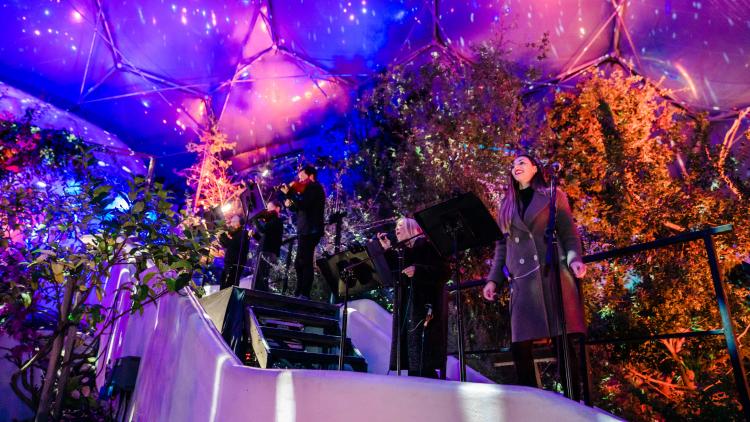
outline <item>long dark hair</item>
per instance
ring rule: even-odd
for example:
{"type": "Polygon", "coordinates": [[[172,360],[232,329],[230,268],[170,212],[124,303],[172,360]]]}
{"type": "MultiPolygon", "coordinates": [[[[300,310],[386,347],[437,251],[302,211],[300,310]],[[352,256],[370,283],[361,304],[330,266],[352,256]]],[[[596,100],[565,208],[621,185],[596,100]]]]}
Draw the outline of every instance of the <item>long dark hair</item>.
{"type": "MultiPolygon", "coordinates": [[[[519,184],[513,176],[513,165],[511,165],[507,172],[507,188],[504,199],[501,203],[499,217],[499,225],[503,233],[509,233],[512,217],[514,212],[521,209],[520,190],[519,184]]],[[[531,155],[527,153],[523,153],[515,156],[513,161],[521,157],[527,157],[532,165],[536,167],[537,171],[530,181],[530,187],[537,191],[542,190],[546,188],[546,182],[541,164],[531,155]]]]}

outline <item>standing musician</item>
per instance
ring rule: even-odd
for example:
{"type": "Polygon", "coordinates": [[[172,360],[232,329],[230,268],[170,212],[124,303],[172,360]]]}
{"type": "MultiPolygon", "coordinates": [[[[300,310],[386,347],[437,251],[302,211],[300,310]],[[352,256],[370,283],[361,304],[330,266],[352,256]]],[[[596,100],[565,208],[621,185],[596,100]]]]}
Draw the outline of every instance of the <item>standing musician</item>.
{"type": "Polygon", "coordinates": [[[222,289],[233,286],[239,286],[239,280],[242,273],[242,269],[246,262],[249,250],[249,238],[242,219],[239,215],[234,215],[230,220],[227,232],[220,236],[220,244],[225,248],[224,263],[224,268],[221,276],[220,289],[222,289]]]}
{"type": "Polygon", "coordinates": [[[415,220],[408,218],[402,218],[397,221],[395,232],[397,239],[403,248],[403,261],[400,265],[397,253],[384,233],[378,233],[377,237],[385,251],[390,269],[403,267],[402,272],[409,280],[400,285],[401,301],[399,309],[401,324],[394,318],[392,328],[390,370],[396,369],[396,352],[399,327],[401,335],[401,368],[408,370],[409,375],[430,378],[437,378],[437,369],[442,368],[446,358],[446,328],[443,323],[443,316],[445,311],[444,286],[449,274],[447,267],[430,242],[422,235],[422,231],[415,220]]]}
{"type": "Polygon", "coordinates": [[[271,263],[276,263],[279,256],[282,242],[283,232],[283,223],[280,215],[281,207],[279,202],[275,200],[271,200],[267,202],[266,209],[257,215],[254,220],[255,228],[250,234],[260,243],[258,261],[256,268],[254,290],[268,291],[271,263]]]}
{"type": "MultiPolygon", "coordinates": [[[[571,212],[567,197],[561,190],[557,190],[557,208],[556,229],[559,237],[560,257],[560,273],[565,319],[569,344],[562,345],[558,303],[552,294],[555,281],[552,272],[544,273],[546,248],[545,233],[549,217],[548,202],[549,192],[539,163],[530,155],[522,154],[515,157],[508,174],[508,189],[500,206],[499,225],[504,237],[496,243],[494,260],[482,295],[488,300],[497,300],[496,287],[507,281],[510,286],[511,350],[518,377],[518,384],[538,387],[532,353],[534,340],[551,338],[557,347],[569,347],[569,356],[575,356],[571,342],[574,336],[581,338],[586,331],[583,316],[583,309],[576,281],[573,276],[580,278],[586,275],[586,267],[582,260],[581,244],[571,212]]],[[[577,359],[570,358],[574,400],[580,398],[577,359]]]]}
{"type": "Polygon", "coordinates": [[[324,234],[325,193],[323,187],[317,180],[317,168],[307,163],[298,170],[298,180],[288,185],[283,185],[279,188],[286,198],[285,205],[296,213],[297,223],[298,248],[294,264],[297,276],[297,285],[294,296],[305,299],[309,299],[314,277],[314,263],[315,249],[324,234]]]}

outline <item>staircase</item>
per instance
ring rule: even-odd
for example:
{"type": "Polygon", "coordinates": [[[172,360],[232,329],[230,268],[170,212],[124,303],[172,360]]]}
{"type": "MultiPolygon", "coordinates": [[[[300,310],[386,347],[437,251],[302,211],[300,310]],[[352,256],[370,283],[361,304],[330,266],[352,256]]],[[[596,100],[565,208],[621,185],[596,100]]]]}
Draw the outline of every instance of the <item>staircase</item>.
{"type": "MultiPolygon", "coordinates": [[[[339,322],[339,306],[252,290],[245,290],[245,305],[249,340],[250,344],[247,363],[264,368],[325,369],[334,370],[338,368],[341,333],[339,322]]],[[[352,344],[351,339],[347,338],[345,344],[346,352],[344,360],[344,369],[367,373],[367,362],[352,344]]]]}

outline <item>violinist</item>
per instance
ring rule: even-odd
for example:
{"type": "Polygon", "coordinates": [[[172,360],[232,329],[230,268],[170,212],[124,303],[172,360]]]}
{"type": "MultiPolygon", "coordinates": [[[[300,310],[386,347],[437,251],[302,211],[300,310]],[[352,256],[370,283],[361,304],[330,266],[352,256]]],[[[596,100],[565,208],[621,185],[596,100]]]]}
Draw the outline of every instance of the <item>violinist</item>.
{"type": "Polygon", "coordinates": [[[254,279],[254,290],[268,291],[270,270],[272,265],[278,261],[282,242],[283,230],[283,223],[280,215],[281,207],[279,202],[275,200],[271,200],[267,202],[266,209],[257,215],[254,219],[254,224],[255,228],[251,231],[251,235],[259,242],[260,247],[254,279]]]}
{"type": "Polygon", "coordinates": [[[298,243],[297,254],[294,262],[297,278],[297,285],[294,296],[305,299],[309,299],[311,289],[314,278],[314,267],[315,249],[324,234],[325,192],[322,186],[317,180],[317,169],[313,166],[308,164],[299,168],[297,175],[299,179],[290,185],[281,185],[280,190],[286,196],[285,205],[296,213],[298,243]]]}

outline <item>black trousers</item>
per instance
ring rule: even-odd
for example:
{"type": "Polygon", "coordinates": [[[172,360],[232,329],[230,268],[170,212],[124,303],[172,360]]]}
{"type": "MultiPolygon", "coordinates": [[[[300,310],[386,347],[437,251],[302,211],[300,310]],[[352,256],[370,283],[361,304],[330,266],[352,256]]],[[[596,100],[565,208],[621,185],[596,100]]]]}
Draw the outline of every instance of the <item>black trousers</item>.
{"type": "Polygon", "coordinates": [[[254,279],[254,290],[267,291],[269,290],[269,281],[271,265],[268,261],[276,262],[278,258],[275,254],[268,252],[261,252],[257,258],[257,264],[254,279]]]}
{"type": "Polygon", "coordinates": [[[239,286],[240,275],[241,275],[240,267],[238,267],[236,263],[227,263],[225,260],[225,267],[222,273],[221,278],[220,285],[220,289],[224,289],[233,286],[239,286]]]}
{"type": "MultiPolygon", "coordinates": [[[[525,386],[540,387],[537,383],[536,374],[532,352],[533,348],[533,340],[515,342],[511,344],[511,350],[517,374],[517,384],[525,386]]],[[[579,363],[578,354],[575,352],[574,341],[581,341],[581,335],[568,334],[568,354],[570,361],[569,363],[571,371],[571,382],[573,389],[572,394],[574,401],[580,401],[581,397],[579,363]]],[[[561,336],[557,336],[552,339],[554,345],[554,349],[558,351],[561,344],[561,336]]],[[[561,384],[565,385],[566,381],[565,371],[558,367],[561,378],[561,384]]]]}
{"type": "Polygon", "coordinates": [[[310,235],[299,235],[298,242],[297,253],[294,264],[297,277],[297,283],[295,291],[295,296],[302,295],[309,298],[314,278],[314,263],[315,249],[321,239],[321,235],[316,234],[310,235]]]}

